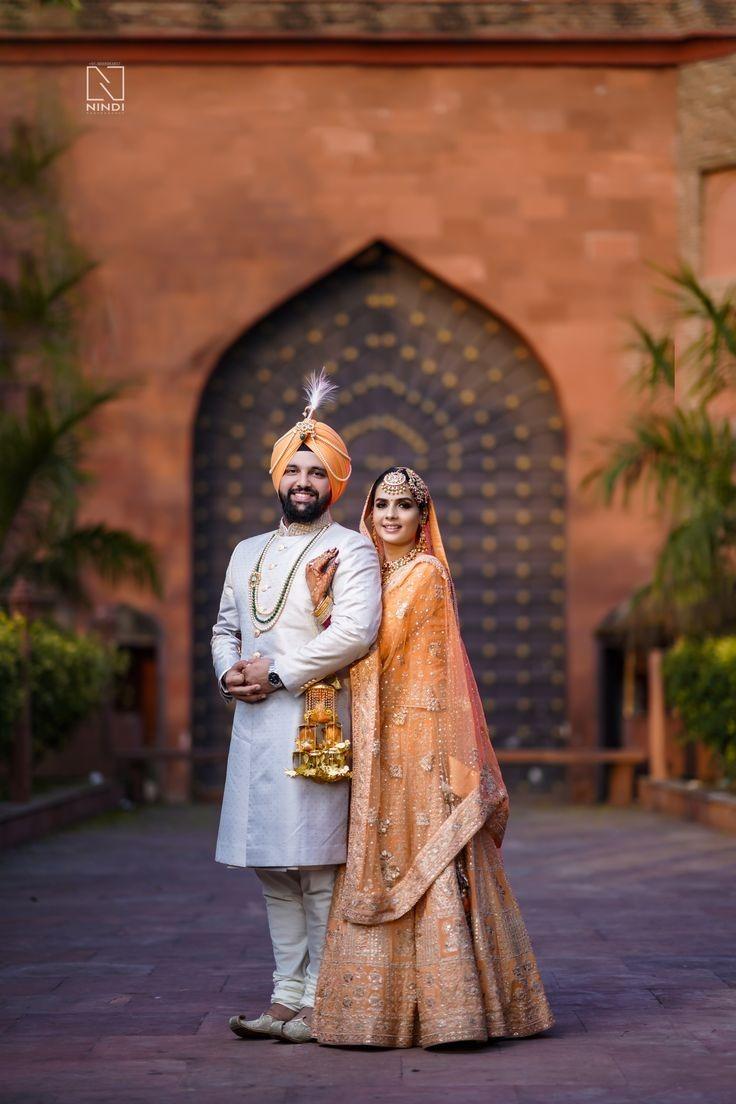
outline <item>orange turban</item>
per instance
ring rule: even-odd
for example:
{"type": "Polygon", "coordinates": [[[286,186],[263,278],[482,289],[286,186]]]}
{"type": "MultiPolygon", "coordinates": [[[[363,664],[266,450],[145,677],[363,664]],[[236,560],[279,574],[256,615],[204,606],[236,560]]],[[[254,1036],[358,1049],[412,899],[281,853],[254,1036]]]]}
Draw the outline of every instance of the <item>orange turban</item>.
{"type": "Polygon", "coordinates": [[[337,390],[322,372],[319,377],[312,377],[307,388],[308,405],[303,412],[303,419],[277,440],[273,448],[269,472],[277,492],[284,472],[290,461],[302,445],[306,445],[319,459],[327,472],[332,492],[332,503],[336,502],[344,492],[351,474],[351,463],[346,444],[337,432],[325,423],[313,420],[312,416],[318,404],[337,390]]]}

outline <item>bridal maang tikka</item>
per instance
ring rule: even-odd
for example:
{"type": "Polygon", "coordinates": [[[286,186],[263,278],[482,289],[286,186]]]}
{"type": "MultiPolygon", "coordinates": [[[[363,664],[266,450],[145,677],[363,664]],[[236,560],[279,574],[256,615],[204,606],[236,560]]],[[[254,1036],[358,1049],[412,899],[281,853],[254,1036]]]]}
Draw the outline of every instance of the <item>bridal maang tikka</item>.
{"type": "Polygon", "coordinates": [[[388,496],[395,497],[405,495],[408,491],[420,507],[427,503],[429,496],[428,488],[419,475],[411,469],[393,470],[386,473],[377,489],[376,494],[382,493],[388,496]]]}
{"type": "Polygon", "coordinates": [[[376,497],[380,494],[390,497],[400,497],[408,495],[414,500],[419,507],[422,515],[422,522],[426,521],[429,499],[429,491],[427,486],[420,476],[412,469],[408,468],[404,470],[390,471],[385,475],[376,491],[376,497]]]}

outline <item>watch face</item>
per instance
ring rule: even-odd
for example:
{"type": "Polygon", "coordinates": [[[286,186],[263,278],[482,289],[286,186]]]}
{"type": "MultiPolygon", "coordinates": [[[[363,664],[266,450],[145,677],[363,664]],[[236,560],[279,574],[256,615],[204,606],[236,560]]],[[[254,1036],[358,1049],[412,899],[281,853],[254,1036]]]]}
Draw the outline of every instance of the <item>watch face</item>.
{"type": "Polygon", "coordinates": [[[274,686],[281,686],[281,681],[279,677],[276,672],[271,671],[268,676],[268,681],[274,686]]]}

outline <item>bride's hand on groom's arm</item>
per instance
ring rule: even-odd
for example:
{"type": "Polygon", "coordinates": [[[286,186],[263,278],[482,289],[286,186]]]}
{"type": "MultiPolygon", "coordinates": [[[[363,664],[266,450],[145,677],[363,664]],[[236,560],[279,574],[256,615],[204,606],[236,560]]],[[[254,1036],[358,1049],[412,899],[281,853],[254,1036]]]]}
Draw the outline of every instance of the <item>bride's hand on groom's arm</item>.
{"type": "Polygon", "coordinates": [[[306,569],[306,578],[315,614],[322,623],[325,619],[331,607],[331,601],[328,597],[339,561],[339,549],[333,548],[323,553],[307,564],[306,569]]]}

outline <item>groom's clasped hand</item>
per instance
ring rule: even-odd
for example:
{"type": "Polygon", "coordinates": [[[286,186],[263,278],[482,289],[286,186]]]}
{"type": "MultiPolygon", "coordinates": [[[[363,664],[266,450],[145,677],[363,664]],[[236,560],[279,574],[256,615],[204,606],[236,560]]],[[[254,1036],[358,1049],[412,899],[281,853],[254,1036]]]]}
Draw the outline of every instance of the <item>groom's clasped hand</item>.
{"type": "Polygon", "coordinates": [[[268,674],[272,659],[256,652],[251,658],[236,661],[226,674],[224,681],[227,690],[236,701],[242,701],[252,704],[263,700],[277,689],[268,682],[268,674]]]}
{"type": "MultiPolygon", "coordinates": [[[[267,678],[273,659],[256,652],[249,658],[236,661],[227,673],[224,680],[226,688],[235,700],[253,704],[264,700],[270,694],[281,688],[271,684],[267,678]]],[[[307,582],[314,609],[317,610],[330,589],[339,561],[339,549],[331,548],[312,560],[306,567],[307,582]]]]}

